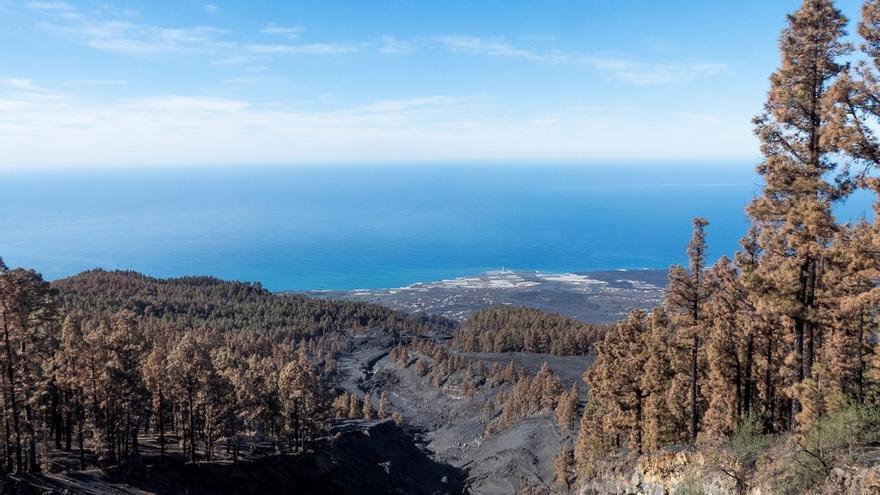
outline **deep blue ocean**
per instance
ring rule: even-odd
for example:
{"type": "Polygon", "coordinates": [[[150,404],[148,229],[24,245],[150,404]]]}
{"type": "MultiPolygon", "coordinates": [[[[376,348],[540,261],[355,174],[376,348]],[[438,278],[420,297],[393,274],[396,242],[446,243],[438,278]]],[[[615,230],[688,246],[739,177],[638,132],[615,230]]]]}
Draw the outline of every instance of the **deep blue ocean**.
{"type": "MultiPolygon", "coordinates": [[[[393,287],[505,268],[557,272],[628,268],[660,268],[685,260],[685,246],[690,234],[692,216],[709,218],[708,234],[712,259],[733,252],[748,223],[743,208],[761,188],[751,163],[618,164],[446,165],[440,164],[274,167],[57,172],[6,172],[0,186],[0,254],[10,266],[32,267],[51,280],[91,268],[130,269],[161,277],[206,274],[226,279],[258,281],[271,290],[340,289],[393,287]]],[[[870,199],[864,194],[837,208],[839,217],[854,218],[870,213],[870,199]]]]}

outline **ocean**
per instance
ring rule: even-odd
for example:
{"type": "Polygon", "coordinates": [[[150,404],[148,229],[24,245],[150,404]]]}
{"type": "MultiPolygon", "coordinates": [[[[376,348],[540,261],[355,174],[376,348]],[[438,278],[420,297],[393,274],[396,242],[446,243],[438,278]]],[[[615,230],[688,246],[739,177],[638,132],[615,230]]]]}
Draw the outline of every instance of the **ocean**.
{"type": "MultiPolygon", "coordinates": [[[[309,290],[395,287],[500,269],[537,270],[553,273],[611,269],[661,268],[684,261],[693,216],[706,216],[711,259],[733,254],[748,224],[743,207],[761,191],[751,163],[623,163],[589,164],[440,164],[267,167],[5,172],[0,189],[0,255],[8,265],[33,268],[52,280],[91,268],[132,269],[154,276],[211,275],[225,279],[258,281],[271,290],[309,290]]],[[[870,198],[863,193],[837,208],[838,217],[850,219],[870,214],[870,198]]]]}

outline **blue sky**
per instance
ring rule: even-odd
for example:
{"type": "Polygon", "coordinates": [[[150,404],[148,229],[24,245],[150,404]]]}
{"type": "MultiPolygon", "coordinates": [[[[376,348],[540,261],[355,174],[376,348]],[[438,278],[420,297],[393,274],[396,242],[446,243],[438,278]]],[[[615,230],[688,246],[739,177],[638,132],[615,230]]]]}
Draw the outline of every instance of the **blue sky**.
{"type": "MultiPolygon", "coordinates": [[[[776,42],[786,14],[798,8],[798,0],[680,1],[416,1],[225,2],[219,1],[75,2],[0,0],[0,168],[161,166],[338,162],[484,160],[754,160],[758,152],[749,121],[761,109],[769,75],[779,63],[776,42]]],[[[852,21],[858,18],[858,0],[837,2],[852,21]]]]}

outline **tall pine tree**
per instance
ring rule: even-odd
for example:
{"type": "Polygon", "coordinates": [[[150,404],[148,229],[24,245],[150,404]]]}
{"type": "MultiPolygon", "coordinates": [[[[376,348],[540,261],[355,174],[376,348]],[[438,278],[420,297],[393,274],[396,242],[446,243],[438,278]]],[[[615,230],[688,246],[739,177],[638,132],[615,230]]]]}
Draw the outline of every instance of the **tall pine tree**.
{"type": "Polygon", "coordinates": [[[838,229],[830,208],[843,192],[829,177],[840,168],[832,149],[822,137],[831,120],[826,96],[830,83],[844,70],[839,58],[850,53],[851,47],[843,41],[846,19],[830,0],[804,0],[800,9],[789,17],[780,41],[782,65],[771,77],[771,87],[763,114],[754,119],[764,159],[757,169],[764,181],[763,193],[747,208],[755,227],[762,254],[754,279],[764,292],[758,311],[780,318],[790,338],[791,352],[788,359],[790,390],[789,426],[793,425],[799,407],[794,386],[811,375],[816,349],[820,342],[821,301],[819,297],[823,282],[827,250],[838,229]]]}
{"type": "Polygon", "coordinates": [[[686,355],[684,359],[678,359],[687,370],[688,382],[687,390],[688,416],[688,437],[691,444],[696,442],[703,407],[701,403],[700,377],[701,363],[706,353],[702,345],[707,331],[704,306],[710,294],[705,272],[707,253],[705,229],[709,222],[702,218],[694,218],[693,223],[693,233],[687,249],[689,264],[688,270],[678,266],[671,267],[665,305],[674,317],[678,331],[678,345],[686,355]]]}

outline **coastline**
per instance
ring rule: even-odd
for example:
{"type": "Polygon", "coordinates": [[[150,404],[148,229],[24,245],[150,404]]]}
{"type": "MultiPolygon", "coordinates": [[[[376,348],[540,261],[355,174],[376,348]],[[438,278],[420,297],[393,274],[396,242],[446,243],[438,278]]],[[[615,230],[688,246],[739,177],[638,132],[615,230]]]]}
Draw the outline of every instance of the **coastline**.
{"type": "Polygon", "coordinates": [[[350,300],[375,303],[405,312],[437,315],[461,321],[476,310],[496,305],[516,305],[536,308],[591,322],[615,322],[635,308],[650,309],[660,303],[664,292],[667,270],[655,269],[595,271],[554,273],[538,271],[504,270],[490,271],[472,275],[429,282],[420,282],[397,288],[305,291],[283,291],[317,298],[350,300]]]}

